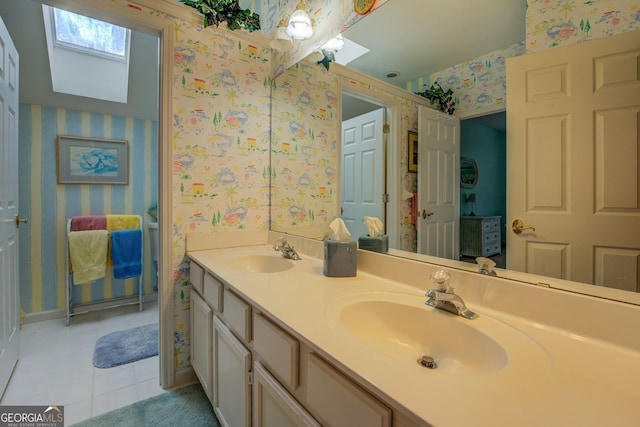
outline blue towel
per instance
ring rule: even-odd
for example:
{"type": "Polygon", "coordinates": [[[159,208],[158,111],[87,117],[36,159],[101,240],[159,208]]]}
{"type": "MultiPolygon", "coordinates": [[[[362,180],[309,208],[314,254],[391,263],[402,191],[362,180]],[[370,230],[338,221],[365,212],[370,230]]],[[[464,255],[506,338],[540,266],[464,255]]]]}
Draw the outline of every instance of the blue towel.
{"type": "Polygon", "coordinates": [[[113,275],[115,279],[124,279],[126,278],[140,276],[142,272],[142,262],[141,258],[142,248],[142,236],[140,228],[139,229],[127,230],[111,231],[111,252],[113,264],[113,275]]]}

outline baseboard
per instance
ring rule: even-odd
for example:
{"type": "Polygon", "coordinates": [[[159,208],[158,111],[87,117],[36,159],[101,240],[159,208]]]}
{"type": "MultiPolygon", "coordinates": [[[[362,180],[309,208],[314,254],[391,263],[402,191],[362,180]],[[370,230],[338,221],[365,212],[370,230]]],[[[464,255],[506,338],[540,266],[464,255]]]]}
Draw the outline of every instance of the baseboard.
{"type": "MultiPolygon", "coordinates": [[[[66,318],[66,309],[56,309],[34,313],[28,313],[24,315],[24,319],[22,324],[28,324],[45,321],[66,318]]],[[[102,302],[98,303],[92,304],[77,307],[83,310],[89,308],[93,310],[98,310],[108,308],[111,303],[109,302],[102,302]]],[[[142,302],[144,303],[157,301],[158,297],[157,293],[143,295],[142,302]]],[[[137,302],[137,297],[122,299],[121,302],[137,302]]]]}
{"type": "Polygon", "coordinates": [[[188,368],[179,370],[175,372],[174,377],[174,384],[169,387],[162,387],[167,389],[171,389],[180,387],[199,382],[199,381],[193,369],[190,367],[188,368]]]}

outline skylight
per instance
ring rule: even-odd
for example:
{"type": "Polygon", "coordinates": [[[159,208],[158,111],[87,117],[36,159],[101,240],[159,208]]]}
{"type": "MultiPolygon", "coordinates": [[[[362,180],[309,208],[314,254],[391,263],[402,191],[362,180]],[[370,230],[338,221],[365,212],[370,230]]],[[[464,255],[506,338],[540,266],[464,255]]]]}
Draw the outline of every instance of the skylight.
{"type": "Polygon", "coordinates": [[[57,92],[115,102],[126,103],[128,95],[129,66],[131,35],[131,30],[123,27],[71,12],[43,5],[44,23],[53,91],[57,92]]]}
{"type": "Polygon", "coordinates": [[[54,14],[53,13],[56,42],[67,46],[83,49],[88,49],[93,51],[116,56],[124,60],[127,52],[128,31],[126,28],[64,10],[53,8],[54,14]]]}

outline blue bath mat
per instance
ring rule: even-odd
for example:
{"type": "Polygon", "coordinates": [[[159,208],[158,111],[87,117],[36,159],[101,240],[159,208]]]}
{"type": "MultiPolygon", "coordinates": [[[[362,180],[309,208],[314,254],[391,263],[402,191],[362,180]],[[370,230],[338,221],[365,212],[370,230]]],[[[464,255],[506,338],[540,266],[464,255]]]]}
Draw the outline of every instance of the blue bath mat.
{"type": "Polygon", "coordinates": [[[93,356],[93,365],[98,368],[108,368],[129,363],[146,358],[158,355],[158,323],[154,323],[146,325],[110,333],[99,338],[96,343],[93,356]]]}

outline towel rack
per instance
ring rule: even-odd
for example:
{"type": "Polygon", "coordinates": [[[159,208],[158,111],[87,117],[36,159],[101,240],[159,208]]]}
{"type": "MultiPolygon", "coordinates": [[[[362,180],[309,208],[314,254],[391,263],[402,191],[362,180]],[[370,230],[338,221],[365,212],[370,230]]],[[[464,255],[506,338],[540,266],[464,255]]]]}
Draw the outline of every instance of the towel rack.
{"type": "MultiPolygon", "coordinates": [[[[74,304],[73,297],[73,290],[75,285],[73,281],[73,274],[70,268],[69,235],[71,228],[72,218],[68,218],[66,228],[66,260],[65,264],[66,272],[66,326],[69,326],[71,318],[76,315],[84,314],[95,311],[129,305],[138,304],[139,311],[143,310],[142,302],[143,294],[143,268],[137,278],[138,292],[137,297],[121,297],[96,301],[86,304],[74,304]]],[[[141,265],[144,259],[144,238],[142,217],[138,215],[141,240],[140,245],[141,265]]],[[[84,284],[80,284],[77,286],[90,286],[91,282],[84,284]]]]}

